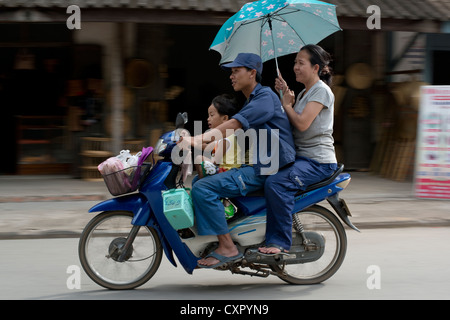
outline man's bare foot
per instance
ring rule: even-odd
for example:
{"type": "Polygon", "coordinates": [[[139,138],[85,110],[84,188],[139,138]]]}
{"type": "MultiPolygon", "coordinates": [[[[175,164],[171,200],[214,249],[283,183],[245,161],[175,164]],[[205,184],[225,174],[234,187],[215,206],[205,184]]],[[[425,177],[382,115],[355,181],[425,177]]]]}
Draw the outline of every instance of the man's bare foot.
{"type": "Polygon", "coordinates": [[[280,249],[271,247],[270,248],[264,247],[260,247],[259,250],[259,252],[266,254],[273,254],[280,253],[281,251],[280,249]]]}
{"type": "Polygon", "coordinates": [[[281,253],[286,254],[288,253],[288,251],[277,245],[270,244],[269,246],[263,247],[258,248],[259,252],[265,254],[273,254],[273,255],[281,253]]]}

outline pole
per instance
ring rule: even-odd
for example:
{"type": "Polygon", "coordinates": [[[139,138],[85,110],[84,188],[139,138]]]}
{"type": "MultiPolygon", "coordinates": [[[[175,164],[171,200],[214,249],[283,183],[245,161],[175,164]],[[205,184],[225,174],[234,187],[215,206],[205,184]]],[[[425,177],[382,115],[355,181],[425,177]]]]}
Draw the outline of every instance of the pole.
{"type": "Polygon", "coordinates": [[[269,26],[271,33],[272,40],[273,46],[275,59],[277,71],[277,76],[279,76],[279,71],[277,58],[276,49],[273,33],[272,24],[272,22],[269,16],[268,21],[269,26]]]}
{"type": "Polygon", "coordinates": [[[121,23],[115,23],[115,34],[113,40],[113,46],[111,54],[112,58],[111,87],[112,96],[111,103],[111,123],[112,151],[115,155],[119,153],[123,144],[123,128],[124,124],[123,111],[123,83],[122,54],[123,31],[121,23]]]}
{"type": "MultiPolygon", "coordinates": [[[[277,72],[277,76],[279,77],[280,75],[278,63],[276,51],[276,48],[273,34],[272,23],[270,16],[268,19],[268,22],[271,33],[272,40],[274,52],[276,66],[277,72]]],[[[281,99],[283,98],[283,95],[282,90],[279,91],[281,99]]]]}

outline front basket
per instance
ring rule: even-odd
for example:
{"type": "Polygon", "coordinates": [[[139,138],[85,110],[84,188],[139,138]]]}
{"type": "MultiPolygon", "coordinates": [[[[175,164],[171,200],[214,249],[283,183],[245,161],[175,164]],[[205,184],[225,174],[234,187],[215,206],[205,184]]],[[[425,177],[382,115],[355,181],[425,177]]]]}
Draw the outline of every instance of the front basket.
{"type": "Polygon", "coordinates": [[[119,171],[104,175],[102,175],[106,185],[110,193],[114,196],[116,196],[136,191],[140,186],[152,166],[152,163],[144,163],[140,166],[133,166],[119,171]]]}

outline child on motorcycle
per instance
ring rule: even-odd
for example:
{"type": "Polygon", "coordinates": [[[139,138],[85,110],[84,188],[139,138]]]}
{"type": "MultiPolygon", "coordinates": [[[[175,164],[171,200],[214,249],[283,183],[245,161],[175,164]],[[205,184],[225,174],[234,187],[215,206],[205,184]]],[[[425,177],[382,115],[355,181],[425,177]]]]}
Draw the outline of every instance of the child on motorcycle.
{"type": "MultiPolygon", "coordinates": [[[[212,156],[210,157],[200,155],[195,158],[194,163],[199,179],[203,178],[204,176],[211,175],[227,171],[233,168],[239,168],[240,166],[237,160],[239,152],[235,134],[231,135],[231,136],[211,142],[204,147],[204,154],[212,156]]],[[[211,129],[215,128],[228,120],[237,113],[238,109],[237,103],[235,99],[228,95],[224,94],[215,97],[208,109],[208,127],[211,129]]],[[[228,219],[234,216],[235,211],[234,207],[228,200],[224,199],[223,202],[225,209],[226,218],[228,219]]]]}
{"type": "MultiPolygon", "coordinates": [[[[204,147],[204,154],[212,156],[208,157],[204,155],[197,156],[194,162],[196,168],[200,179],[207,175],[210,175],[226,171],[232,168],[236,168],[241,166],[237,162],[237,150],[236,139],[234,135],[230,136],[230,137],[211,142],[204,147]]],[[[238,110],[236,100],[230,96],[224,94],[215,97],[208,109],[208,127],[212,129],[230,119],[238,110]]]]}

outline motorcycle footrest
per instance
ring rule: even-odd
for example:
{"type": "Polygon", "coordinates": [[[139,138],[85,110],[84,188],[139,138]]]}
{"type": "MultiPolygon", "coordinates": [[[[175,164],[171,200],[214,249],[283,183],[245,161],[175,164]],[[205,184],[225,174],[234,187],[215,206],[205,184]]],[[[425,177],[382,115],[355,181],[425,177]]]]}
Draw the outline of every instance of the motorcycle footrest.
{"type": "Polygon", "coordinates": [[[249,263],[270,264],[279,264],[286,260],[296,259],[296,254],[290,253],[267,254],[260,253],[258,249],[248,249],[243,259],[243,264],[249,263]]]}
{"type": "Polygon", "coordinates": [[[276,264],[294,264],[311,262],[316,260],[320,258],[322,254],[322,250],[306,250],[302,247],[298,246],[294,246],[289,253],[280,253],[271,255],[265,254],[260,253],[258,249],[248,249],[242,261],[242,265],[254,263],[271,265],[276,264]]]}

